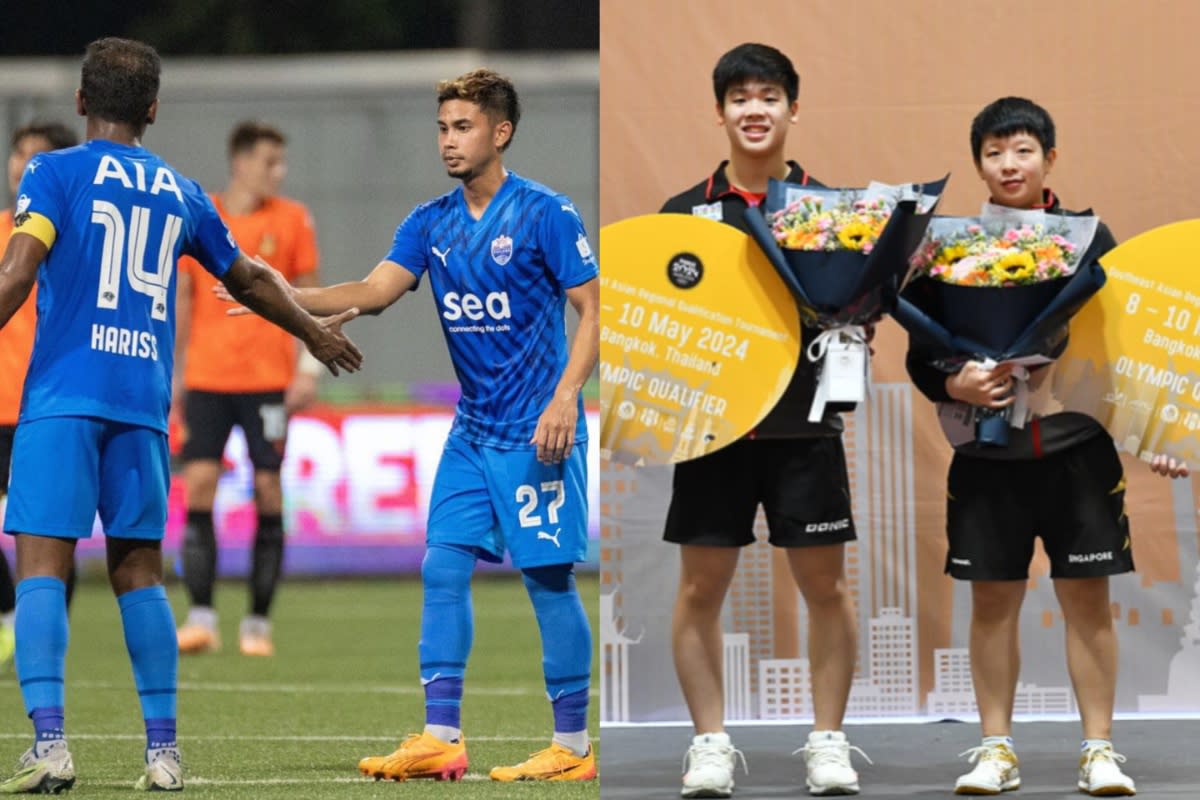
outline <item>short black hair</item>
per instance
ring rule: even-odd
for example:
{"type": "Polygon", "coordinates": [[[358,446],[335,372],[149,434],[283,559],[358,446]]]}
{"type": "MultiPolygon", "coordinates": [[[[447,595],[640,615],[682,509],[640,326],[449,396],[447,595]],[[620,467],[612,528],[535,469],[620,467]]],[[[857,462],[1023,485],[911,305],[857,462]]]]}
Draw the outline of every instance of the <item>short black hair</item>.
{"type": "Polygon", "coordinates": [[[150,106],[157,100],[161,70],[161,60],[153,47],[138,41],[113,37],[108,37],[94,41],[87,46],[82,66],[80,92],[84,101],[87,115],[113,122],[127,124],[140,131],[146,127],[150,106]]]}
{"type": "Polygon", "coordinates": [[[1033,101],[1019,97],[1005,97],[992,102],[977,114],[971,125],[970,136],[973,160],[978,166],[981,162],[981,150],[984,139],[991,137],[1005,137],[1024,132],[1034,137],[1041,145],[1044,153],[1055,147],[1055,125],[1048,111],[1033,101]]]}
{"type": "Polygon", "coordinates": [[[476,104],[494,125],[506,120],[512,123],[512,133],[500,150],[506,150],[514,137],[521,114],[520,102],[512,81],[490,69],[478,69],[456,78],[439,82],[436,87],[438,106],[449,100],[463,100],[476,104]]]}
{"type": "Polygon", "coordinates": [[[713,70],[713,88],[718,105],[723,104],[727,93],[730,88],[752,80],[757,80],[782,86],[785,90],[789,105],[798,99],[800,78],[789,58],[775,47],[754,43],[743,43],[722,55],[713,70]]]}
{"type": "Polygon", "coordinates": [[[282,131],[276,127],[265,123],[253,120],[248,120],[237,123],[230,134],[228,144],[228,153],[231,158],[240,153],[252,150],[259,141],[268,141],[281,146],[286,146],[287,140],[282,131]]]}
{"type": "Polygon", "coordinates": [[[36,137],[44,138],[50,145],[51,149],[56,150],[72,147],[78,144],[78,138],[74,132],[63,123],[56,121],[34,121],[16,129],[11,138],[11,148],[14,152],[25,138],[36,137]]]}

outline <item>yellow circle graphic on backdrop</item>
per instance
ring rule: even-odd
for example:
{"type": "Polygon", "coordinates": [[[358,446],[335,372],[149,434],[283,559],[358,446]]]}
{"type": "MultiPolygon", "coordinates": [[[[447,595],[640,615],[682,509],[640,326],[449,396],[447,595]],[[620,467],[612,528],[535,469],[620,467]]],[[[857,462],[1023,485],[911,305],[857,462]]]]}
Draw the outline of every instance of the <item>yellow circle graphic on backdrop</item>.
{"type": "Polygon", "coordinates": [[[779,401],[795,370],[800,351],[800,322],[796,303],[780,277],[748,235],[716,221],[679,214],[659,214],[632,218],[603,227],[599,238],[602,261],[600,339],[601,457],[625,464],[668,464],[699,457],[729,444],[751,431],[779,401]]]}
{"type": "Polygon", "coordinates": [[[1190,220],[1156,228],[1128,240],[1100,259],[1109,280],[1071,322],[1069,346],[1054,367],[1052,392],[1064,410],[1084,412],[1101,422],[1113,437],[1119,449],[1148,460],[1159,453],[1200,465],[1200,271],[1200,220],[1190,220]]]}

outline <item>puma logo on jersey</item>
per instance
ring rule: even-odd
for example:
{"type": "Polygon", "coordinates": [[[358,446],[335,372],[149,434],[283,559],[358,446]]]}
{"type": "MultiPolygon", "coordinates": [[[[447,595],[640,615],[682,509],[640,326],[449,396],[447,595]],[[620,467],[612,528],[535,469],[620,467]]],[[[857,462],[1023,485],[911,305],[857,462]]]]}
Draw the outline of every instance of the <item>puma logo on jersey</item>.
{"type": "Polygon", "coordinates": [[[553,535],[539,530],[537,533],[537,540],[545,540],[552,541],[556,547],[560,549],[559,537],[561,532],[561,528],[557,528],[553,535]]]}
{"type": "Polygon", "coordinates": [[[439,251],[436,246],[431,246],[432,253],[440,259],[444,268],[447,266],[446,259],[449,253],[452,248],[448,248],[444,251],[439,251]]]}

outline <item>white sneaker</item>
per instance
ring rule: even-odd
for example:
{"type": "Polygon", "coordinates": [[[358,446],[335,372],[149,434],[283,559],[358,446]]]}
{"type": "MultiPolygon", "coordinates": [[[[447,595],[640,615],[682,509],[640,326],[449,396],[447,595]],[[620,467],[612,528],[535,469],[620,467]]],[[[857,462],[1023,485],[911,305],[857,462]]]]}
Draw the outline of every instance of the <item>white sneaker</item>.
{"type": "Polygon", "coordinates": [[[17,770],[12,777],[0,784],[0,793],[5,794],[27,793],[50,794],[57,794],[72,787],[75,782],[75,772],[72,758],[64,739],[46,743],[36,744],[20,757],[17,770]]]}
{"type": "Polygon", "coordinates": [[[145,772],[135,784],[134,789],[140,791],[180,791],[184,788],[181,763],[181,758],[178,748],[171,747],[152,750],[147,752],[145,772]]]}
{"type": "Polygon", "coordinates": [[[1078,786],[1079,790],[1093,796],[1125,796],[1137,794],[1134,781],[1123,773],[1119,765],[1127,760],[1124,756],[1114,752],[1110,746],[1095,746],[1084,751],[1080,759],[1078,786]]]}
{"type": "Polygon", "coordinates": [[[849,744],[846,735],[840,731],[813,731],[809,735],[805,746],[797,750],[792,754],[803,754],[806,763],[807,785],[810,794],[823,796],[859,794],[858,776],[850,762],[850,755],[852,750],[863,756],[869,763],[873,763],[862,750],[849,744]]]}
{"type": "Polygon", "coordinates": [[[267,657],[273,656],[275,652],[272,636],[272,628],[270,620],[266,617],[250,615],[244,618],[241,622],[239,629],[239,648],[242,655],[267,657]]]}
{"type": "Polygon", "coordinates": [[[728,798],[732,796],[734,787],[733,775],[736,758],[741,758],[743,770],[749,772],[743,754],[733,746],[729,734],[722,732],[694,736],[692,744],[684,758],[684,774],[682,780],[681,796],[685,798],[728,798]]]}
{"type": "Polygon", "coordinates": [[[982,745],[963,752],[959,756],[969,756],[969,762],[976,766],[968,773],[959,777],[956,781],[954,792],[961,795],[994,795],[1006,791],[1017,790],[1020,786],[1020,777],[1018,767],[1018,760],[1013,750],[1004,744],[982,745]]]}

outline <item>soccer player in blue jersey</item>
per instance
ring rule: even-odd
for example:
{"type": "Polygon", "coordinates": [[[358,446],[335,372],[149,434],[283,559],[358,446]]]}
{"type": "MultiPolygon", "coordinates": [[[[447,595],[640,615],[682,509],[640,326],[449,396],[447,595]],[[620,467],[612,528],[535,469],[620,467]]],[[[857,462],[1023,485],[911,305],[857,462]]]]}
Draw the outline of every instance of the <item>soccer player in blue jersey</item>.
{"type": "Polygon", "coordinates": [[[181,253],[193,256],[245,304],[298,337],[333,371],[358,368],[361,356],[339,329],[356,311],[318,322],[293,302],[275,271],[242,256],[203,190],[139,144],[141,135],[157,114],[160,60],[151,46],[109,37],[88,45],[76,94],[77,111],[87,119],[84,145],[36,156],[28,163],[18,190],[12,237],[0,262],[0,328],[6,323],[38,282],[36,336],[13,447],[13,472],[4,531],[15,536],[17,566],[16,667],[25,707],[35,726],[35,740],[0,793],[56,793],[73,785],[76,776],[64,732],[64,667],[68,632],[64,585],[77,539],[89,537],[97,510],[105,531],[109,578],[117,598],[147,732],[146,767],[136,786],[145,790],[178,790],[184,787],[176,738],[177,653],[172,614],[162,584],[161,542],[166,524],[168,476],[167,426],[174,345],[174,267],[181,253]]]}
{"type": "Polygon", "coordinates": [[[299,303],[312,313],[327,314],[353,307],[377,314],[428,277],[462,393],[433,487],[422,575],[424,594],[419,656],[426,701],[424,733],[410,736],[392,755],[362,759],[359,770],[378,779],[459,778],[468,767],[460,716],[464,674],[472,639],[470,578],[477,559],[500,561],[506,549],[523,576],[541,632],[545,683],[553,708],[555,731],[551,745],[517,766],[492,769],[494,780],[591,780],[597,772],[585,727],[592,651],[588,621],[574,585],[573,567],[586,553],[586,433],[580,390],[598,358],[598,268],[577,211],[568,198],[505,169],[501,156],[512,140],[521,109],[511,82],[489,70],[478,70],[438,85],[438,147],[447,170],[462,186],[417,207],[398,227],[391,250],[364,280],[320,289],[292,289],[299,303]],[[563,313],[568,300],[581,317],[576,335],[568,352],[563,313]]]}

